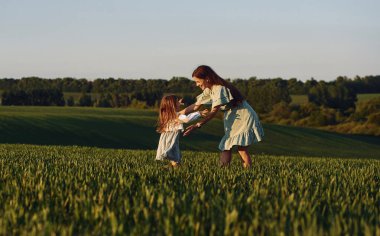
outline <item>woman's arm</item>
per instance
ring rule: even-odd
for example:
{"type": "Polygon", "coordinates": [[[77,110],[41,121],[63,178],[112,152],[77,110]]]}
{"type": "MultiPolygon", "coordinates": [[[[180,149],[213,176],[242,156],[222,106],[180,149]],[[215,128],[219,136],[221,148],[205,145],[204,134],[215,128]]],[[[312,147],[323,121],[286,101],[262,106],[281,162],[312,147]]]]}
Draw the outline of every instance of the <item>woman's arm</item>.
{"type": "Polygon", "coordinates": [[[184,132],[183,136],[186,136],[190,134],[194,129],[199,128],[209,121],[210,120],[215,117],[215,116],[220,109],[220,104],[219,106],[215,106],[205,118],[197,123],[186,128],[185,132],[184,132]]]}
{"type": "Polygon", "coordinates": [[[179,112],[179,114],[187,115],[187,114],[198,110],[201,106],[202,105],[196,105],[195,103],[191,105],[190,105],[179,112]]]}

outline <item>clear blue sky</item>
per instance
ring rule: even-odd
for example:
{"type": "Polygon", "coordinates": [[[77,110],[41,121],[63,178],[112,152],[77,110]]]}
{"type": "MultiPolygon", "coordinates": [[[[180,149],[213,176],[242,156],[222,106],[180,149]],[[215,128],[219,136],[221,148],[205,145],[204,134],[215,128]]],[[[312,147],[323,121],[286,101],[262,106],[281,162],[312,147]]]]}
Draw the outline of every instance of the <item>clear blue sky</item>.
{"type": "Polygon", "coordinates": [[[299,0],[280,1],[202,0],[185,1],[109,0],[0,0],[0,78],[18,78],[26,76],[38,76],[46,78],[52,78],[69,76],[79,78],[158,78],[169,79],[173,76],[184,76],[190,78],[194,67],[203,64],[211,65],[223,78],[247,78],[254,76],[261,78],[281,77],[287,79],[294,77],[304,81],[313,77],[318,80],[332,80],[341,74],[350,77],[380,74],[380,1],[376,0],[321,0],[317,1],[299,0]]]}

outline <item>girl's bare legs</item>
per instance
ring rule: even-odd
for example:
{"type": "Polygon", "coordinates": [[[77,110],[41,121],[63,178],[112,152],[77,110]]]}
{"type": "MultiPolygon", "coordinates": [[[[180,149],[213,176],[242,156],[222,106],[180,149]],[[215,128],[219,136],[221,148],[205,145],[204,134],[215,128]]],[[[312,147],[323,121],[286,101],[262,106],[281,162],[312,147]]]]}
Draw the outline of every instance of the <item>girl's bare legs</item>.
{"type": "Polygon", "coordinates": [[[239,146],[238,147],[238,151],[242,159],[243,163],[243,167],[246,168],[250,168],[252,164],[251,158],[248,152],[247,147],[239,146]]]}
{"type": "Polygon", "coordinates": [[[220,166],[223,167],[229,166],[229,165],[231,161],[231,150],[224,150],[226,151],[222,151],[220,157],[220,166]]]}

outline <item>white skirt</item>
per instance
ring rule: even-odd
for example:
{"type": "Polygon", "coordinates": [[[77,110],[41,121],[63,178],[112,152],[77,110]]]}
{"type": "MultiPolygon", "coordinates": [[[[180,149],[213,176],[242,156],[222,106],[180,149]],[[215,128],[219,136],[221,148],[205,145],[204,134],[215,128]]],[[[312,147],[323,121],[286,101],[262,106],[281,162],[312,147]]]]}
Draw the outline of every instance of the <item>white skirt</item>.
{"type": "Polygon", "coordinates": [[[179,163],[181,160],[181,155],[179,147],[179,137],[181,133],[181,130],[178,130],[174,131],[169,131],[161,133],[156,156],[156,160],[162,160],[167,159],[171,161],[174,161],[179,163]]]}

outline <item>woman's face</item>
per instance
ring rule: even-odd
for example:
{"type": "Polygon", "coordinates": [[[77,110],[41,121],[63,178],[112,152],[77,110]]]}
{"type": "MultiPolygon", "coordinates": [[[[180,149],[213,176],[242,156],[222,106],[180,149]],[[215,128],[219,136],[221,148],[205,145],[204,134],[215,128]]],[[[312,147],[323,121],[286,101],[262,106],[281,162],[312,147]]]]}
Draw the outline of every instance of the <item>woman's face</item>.
{"type": "Polygon", "coordinates": [[[195,77],[192,78],[196,84],[196,86],[202,89],[203,90],[207,88],[211,89],[211,85],[209,83],[208,84],[206,80],[195,77]]]}

